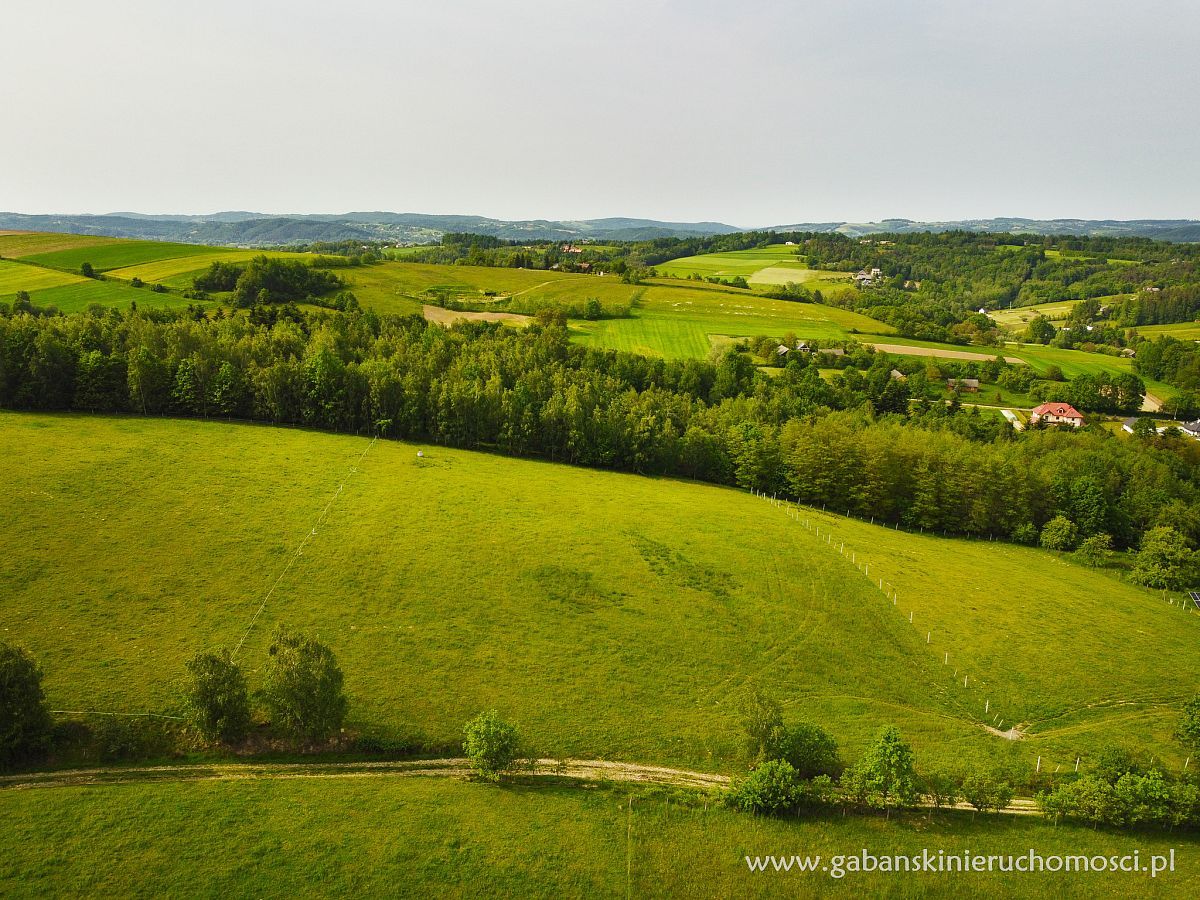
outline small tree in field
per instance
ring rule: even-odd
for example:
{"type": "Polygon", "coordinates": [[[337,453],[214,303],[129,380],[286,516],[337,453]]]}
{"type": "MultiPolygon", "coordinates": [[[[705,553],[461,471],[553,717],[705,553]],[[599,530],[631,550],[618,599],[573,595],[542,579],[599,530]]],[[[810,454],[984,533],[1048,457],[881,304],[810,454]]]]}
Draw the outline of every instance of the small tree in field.
{"type": "Polygon", "coordinates": [[[1177,732],[1178,739],[1190,750],[1200,752],[1200,694],[1197,694],[1185,703],[1177,732]]]}
{"type": "Polygon", "coordinates": [[[1059,515],[1052,519],[1043,527],[1040,538],[1041,546],[1047,549],[1059,551],[1071,550],[1077,542],[1078,532],[1074,523],[1066,517],[1059,515]]]}
{"type": "Polygon", "coordinates": [[[315,639],[280,627],[275,633],[270,647],[262,696],[275,724],[291,735],[315,742],[326,740],[340,729],[348,710],[348,702],[343,690],[344,677],[330,648],[315,639]]]}
{"type": "Polygon", "coordinates": [[[1089,536],[1081,542],[1076,554],[1083,563],[1092,567],[1099,567],[1105,565],[1111,556],[1112,550],[1112,540],[1110,535],[1102,533],[1089,536]]]}
{"type": "Polygon", "coordinates": [[[782,709],[779,702],[757,689],[742,707],[743,725],[747,740],[747,750],[752,759],[764,759],[771,758],[779,740],[779,736],[783,728],[782,709]]]}
{"type": "Polygon", "coordinates": [[[967,776],[963,783],[962,792],[965,799],[979,812],[996,811],[1005,808],[1012,799],[1013,790],[1010,784],[986,773],[976,772],[967,776]]]}
{"type": "Polygon", "coordinates": [[[735,781],[726,797],[726,802],[736,809],[757,814],[776,815],[794,811],[802,796],[801,780],[797,772],[787,761],[772,759],[760,764],[744,778],[735,781]]]}
{"type": "Polygon", "coordinates": [[[226,649],[213,653],[198,653],[187,663],[188,681],[185,691],[185,699],[192,723],[206,740],[234,743],[245,737],[250,725],[250,699],[245,677],[226,649]]]}
{"type": "Polygon", "coordinates": [[[464,726],[464,752],[478,775],[488,781],[498,782],[501,776],[514,770],[520,754],[519,732],[515,725],[502,719],[496,710],[481,713],[464,726]]]}
{"type": "Polygon", "coordinates": [[[41,671],[32,657],[25,650],[0,643],[0,768],[27,757],[43,748],[48,738],[51,723],[50,716],[45,706],[41,671]]]}
{"type": "Polygon", "coordinates": [[[1168,526],[1158,526],[1148,530],[1143,537],[1130,574],[1130,580],[1149,587],[1170,590],[1182,588],[1195,577],[1195,553],[1188,548],[1185,538],[1178,531],[1168,526]]]}
{"type": "Polygon", "coordinates": [[[893,808],[911,805],[919,795],[912,748],[901,737],[899,730],[892,725],[882,729],[873,744],[869,746],[860,761],[848,771],[843,779],[843,784],[852,798],[889,811],[893,808]]]}

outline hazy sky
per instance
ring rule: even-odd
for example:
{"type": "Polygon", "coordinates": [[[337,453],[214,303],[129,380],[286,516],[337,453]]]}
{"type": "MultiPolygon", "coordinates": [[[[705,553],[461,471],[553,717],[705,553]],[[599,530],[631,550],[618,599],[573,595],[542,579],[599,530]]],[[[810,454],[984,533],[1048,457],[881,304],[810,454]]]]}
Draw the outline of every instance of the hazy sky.
{"type": "Polygon", "coordinates": [[[937,219],[1007,215],[1093,218],[1200,217],[1200,5],[1190,0],[892,0],[741,0],[527,1],[209,0],[198,2],[4,0],[0,136],[0,209],[21,212],[209,212],[228,208],[273,212],[411,211],[554,219],[623,216],[722,221],[741,226],[898,217],[937,219]]]}

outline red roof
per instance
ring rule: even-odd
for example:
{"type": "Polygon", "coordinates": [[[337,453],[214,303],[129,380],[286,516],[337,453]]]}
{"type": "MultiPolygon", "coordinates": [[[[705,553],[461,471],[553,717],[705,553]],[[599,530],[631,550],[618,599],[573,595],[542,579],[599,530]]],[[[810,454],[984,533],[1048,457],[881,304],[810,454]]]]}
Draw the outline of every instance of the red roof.
{"type": "Polygon", "coordinates": [[[1048,415],[1063,418],[1077,418],[1082,419],[1082,415],[1071,405],[1063,403],[1051,403],[1042,403],[1032,411],[1033,415],[1040,417],[1048,415]]]}

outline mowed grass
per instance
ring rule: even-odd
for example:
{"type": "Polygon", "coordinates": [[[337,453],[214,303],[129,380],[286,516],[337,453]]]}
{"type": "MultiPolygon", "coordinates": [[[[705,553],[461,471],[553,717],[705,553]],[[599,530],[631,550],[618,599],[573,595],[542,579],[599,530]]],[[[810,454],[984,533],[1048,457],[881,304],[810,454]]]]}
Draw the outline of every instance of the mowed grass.
{"type": "Polygon", "coordinates": [[[307,261],[312,259],[311,255],[279,251],[202,248],[206,252],[189,254],[182,256],[152,259],[110,270],[106,274],[111,277],[128,280],[136,276],[148,284],[157,283],[179,289],[192,289],[194,278],[207,270],[215,262],[241,264],[259,256],[307,261]]]}
{"type": "Polygon", "coordinates": [[[19,258],[31,255],[85,247],[96,247],[117,242],[121,239],[99,236],[46,232],[0,231],[0,257],[19,258]]]}
{"type": "Polygon", "coordinates": [[[654,267],[661,274],[678,278],[687,278],[694,275],[727,278],[741,276],[752,284],[781,285],[790,282],[805,283],[814,288],[839,287],[848,286],[850,276],[846,273],[809,269],[802,255],[797,254],[798,247],[777,244],[740,251],[705,254],[671,260],[654,267]]]}
{"type": "Polygon", "coordinates": [[[118,240],[107,243],[81,246],[49,252],[31,254],[25,257],[29,261],[44,265],[73,271],[79,269],[83,263],[90,263],[99,273],[140,263],[173,258],[199,256],[214,253],[214,248],[208,246],[158,241],[118,240]]]}
{"type": "Polygon", "coordinates": [[[1024,818],[948,814],[866,818],[857,816],[786,821],[754,817],[657,791],[617,787],[495,786],[442,779],[354,778],[145,784],[0,791],[0,837],[8,850],[0,859],[0,892],[9,897],[262,896],[504,896],[528,898],[662,896],[709,898],[800,896],[1078,897],[1195,896],[1200,889],[1200,846],[1193,835],[1115,835],[1024,818]],[[1043,873],[1019,875],[991,872],[831,875],[829,871],[750,873],[745,856],[820,856],[823,868],[837,855],[860,855],[865,847],[874,855],[963,854],[1074,854],[1121,856],[1139,851],[1141,863],[1175,850],[1176,869],[1151,880],[1148,873],[1043,873]]]}
{"type": "Polygon", "coordinates": [[[989,311],[988,316],[996,322],[999,326],[1008,330],[1023,330],[1035,316],[1045,316],[1055,323],[1060,323],[1068,318],[1072,309],[1079,301],[1072,300],[1054,302],[989,311]]]}
{"type": "Polygon", "coordinates": [[[1158,335],[1167,335],[1176,339],[1185,341],[1190,340],[1195,341],[1200,340],[1200,322],[1185,322],[1160,325],[1142,326],[1137,327],[1136,332],[1151,339],[1158,335]]]}
{"type": "Polygon", "coordinates": [[[521,723],[539,752],[681,765],[728,771],[739,763],[739,703],[755,685],[783,699],[790,714],[825,723],[853,756],[883,722],[900,725],[929,765],[955,766],[984,759],[1031,767],[1037,755],[1092,758],[1103,741],[1122,741],[1182,764],[1169,732],[1200,663],[1200,622],[1155,595],[1033,549],[914,536],[847,520],[823,522],[820,538],[771,505],[739,491],[442,449],[381,441],[360,461],[367,439],[240,424],[69,416],[1,414],[0,448],[16,473],[0,515],[7,564],[0,571],[0,636],[29,647],[43,663],[53,708],[141,711],[167,704],[185,660],[198,649],[238,643],[267,592],[340,484],[338,500],[272,596],[246,643],[244,661],[254,671],[277,622],[309,630],[331,643],[346,672],[353,724],[441,747],[458,739],[462,722],[481,709],[498,708],[521,723]],[[982,729],[997,714],[1029,724],[1031,738],[1014,744],[982,729]],[[896,606],[877,588],[879,577],[900,589],[896,606]],[[1171,680],[1147,661],[1170,659],[1171,680]]]}
{"type": "Polygon", "coordinates": [[[22,290],[32,292],[41,288],[54,287],[86,281],[83,277],[62,272],[0,259],[0,297],[9,297],[22,290]]]}
{"type": "Polygon", "coordinates": [[[0,300],[7,301],[23,290],[30,294],[31,302],[40,307],[53,306],[65,313],[79,312],[92,305],[126,308],[134,301],[141,308],[184,306],[188,301],[177,295],[152,292],[146,289],[135,289],[120,281],[91,279],[58,270],[7,260],[0,260],[0,300]]]}
{"type": "Polygon", "coordinates": [[[167,703],[185,660],[198,649],[238,643],[267,591],[344,479],[343,492],[265,608],[245,647],[245,662],[256,669],[277,622],[311,630],[332,644],[346,672],[354,723],[441,745],[459,740],[462,722],[480,710],[495,707],[521,722],[540,751],[726,769],[740,756],[739,703],[756,683],[782,697],[794,711],[826,721],[847,747],[860,747],[884,720],[898,723],[927,751],[974,757],[1009,748],[974,725],[920,640],[857,572],[816,540],[743,492],[449,450],[381,442],[358,464],[366,439],[248,425],[207,422],[3,414],[0,418],[0,447],[21,475],[0,512],[0,538],[8,549],[0,578],[0,635],[30,648],[44,664],[53,708],[139,711],[167,703]]]}

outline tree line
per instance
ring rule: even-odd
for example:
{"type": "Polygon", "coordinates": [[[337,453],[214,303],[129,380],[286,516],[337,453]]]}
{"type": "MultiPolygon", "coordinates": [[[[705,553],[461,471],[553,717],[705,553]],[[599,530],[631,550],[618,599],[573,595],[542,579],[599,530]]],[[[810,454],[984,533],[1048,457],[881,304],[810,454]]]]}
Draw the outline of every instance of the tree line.
{"type": "Polygon", "coordinates": [[[888,357],[880,356],[869,369],[828,380],[800,353],[774,379],[763,376],[745,354],[729,351],[716,361],[662,360],[580,346],[556,323],[515,330],[488,323],[463,324],[447,329],[415,317],[382,317],[370,311],[336,314],[257,305],[244,315],[112,310],[72,316],[0,315],[0,405],[7,408],[243,418],[394,438],[408,438],[653,475],[673,475],[764,491],[906,528],[1034,541],[1045,524],[1060,514],[1075,523],[1081,536],[1108,533],[1118,548],[1135,546],[1149,528],[1168,525],[1193,543],[1200,539],[1199,444],[1166,436],[1135,442],[1120,440],[1100,427],[1077,434],[1047,429],[1016,436],[1006,422],[951,403],[909,404],[905,384],[891,377],[888,357]]]}

